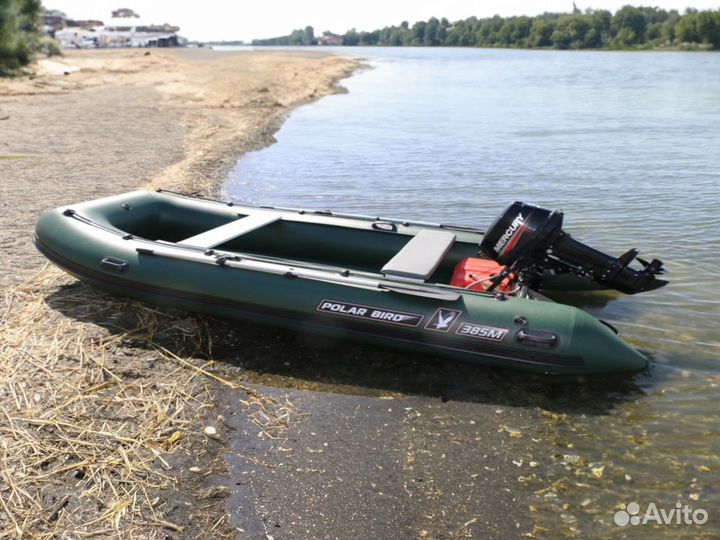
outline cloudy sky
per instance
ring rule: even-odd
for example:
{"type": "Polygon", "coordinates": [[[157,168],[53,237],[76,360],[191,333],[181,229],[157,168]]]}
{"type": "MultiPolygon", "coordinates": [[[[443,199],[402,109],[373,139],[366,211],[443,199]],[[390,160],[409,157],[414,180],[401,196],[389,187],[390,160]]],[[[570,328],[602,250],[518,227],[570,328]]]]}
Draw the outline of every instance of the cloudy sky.
{"type": "MultiPolygon", "coordinates": [[[[204,0],[200,2],[183,0],[43,0],[45,7],[63,10],[70,18],[109,20],[111,10],[124,6],[133,9],[148,23],[169,23],[180,26],[182,35],[191,39],[204,40],[244,40],[288,34],[293,29],[312,25],[318,33],[327,30],[342,33],[354,26],[359,30],[371,30],[407,20],[411,23],[434,16],[456,20],[474,15],[480,17],[498,15],[535,15],[546,11],[563,12],[572,10],[572,0],[363,0],[359,2],[345,2],[339,0],[204,0]]],[[[697,0],[691,1],[655,0],[634,2],[630,0],[595,0],[591,3],[584,0],[576,0],[578,7],[583,10],[588,7],[615,10],[627,3],[653,5],[667,9],[675,8],[681,11],[689,6],[701,9],[720,9],[720,0],[697,0]]]]}

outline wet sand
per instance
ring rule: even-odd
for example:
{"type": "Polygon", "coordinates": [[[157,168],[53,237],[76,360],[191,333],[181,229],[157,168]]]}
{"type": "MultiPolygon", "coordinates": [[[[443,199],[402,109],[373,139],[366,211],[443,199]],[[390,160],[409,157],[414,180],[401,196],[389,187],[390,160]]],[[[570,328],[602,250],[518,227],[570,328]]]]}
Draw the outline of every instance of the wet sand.
{"type": "Polygon", "coordinates": [[[571,437],[561,434],[570,415],[606,415],[621,402],[637,397],[637,388],[626,378],[597,378],[592,385],[581,378],[562,378],[499,370],[339,340],[325,339],[253,325],[221,322],[213,332],[223,342],[215,349],[216,359],[227,367],[226,376],[240,379],[276,398],[276,402],[262,411],[244,404],[235,393],[222,390],[215,397],[228,427],[229,506],[232,522],[249,538],[385,538],[545,538],[578,536],[572,514],[583,501],[575,501],[559,511],[553,531],[535,525],[546,504],[561,500],[567,482],[586,482],[591,472],[581,458],[570,465],[564,462],[576,453],[571,437]],[[565,476],[560,483],[548,482],[549,474],[565,476]]]}

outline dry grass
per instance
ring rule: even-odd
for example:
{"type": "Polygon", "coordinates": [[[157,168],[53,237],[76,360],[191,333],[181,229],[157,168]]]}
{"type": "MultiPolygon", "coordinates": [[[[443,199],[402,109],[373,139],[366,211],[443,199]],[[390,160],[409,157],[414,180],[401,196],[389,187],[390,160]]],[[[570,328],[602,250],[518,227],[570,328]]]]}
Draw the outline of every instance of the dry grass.
{"type": "MultiPolygon", "coordinates": [[[[184,475],[208,475],[218,472],[217,463],[207,463],[220,453],[210,447],[221,443],[203,433],[204,422],[212,411],[212,388],[219,384],[243,391],[254,408],[258,426],[269,436],[287,421],[288,406],[274,403],[252,390],[211,373],[212,344],[205,319],[161,311],[94,291],[56,269],[48,268],[7,293],[0,327],[0,537],[55,538],[113,537],[152,538],[196,535],[168,518],[164,493],[177,488],[184,475]]],[[[206,509],[205,521],[216,524],[215,530],[205,529],[202,535],[219,537],[230,533],[221,505],[206,509]]]]}

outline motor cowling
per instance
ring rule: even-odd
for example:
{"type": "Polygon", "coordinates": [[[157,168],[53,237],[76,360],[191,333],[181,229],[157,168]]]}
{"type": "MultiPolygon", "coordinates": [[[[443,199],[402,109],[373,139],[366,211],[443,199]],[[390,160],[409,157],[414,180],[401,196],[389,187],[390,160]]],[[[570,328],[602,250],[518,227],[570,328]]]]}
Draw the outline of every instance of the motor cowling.
{"type": "Polygon", "coordinates": [[[519,270],[532,267],[575,272],[607,286],[628,294],[651,290],[664,286],[668,281],[658,279],[654,276],[664,273],[662,262],[656,259],[649,263],[639,259],[642,269],[631,268],[629,264],[636,258],[638,251],[633,248],[618,258],[603,253],[574,239],[562,229],[563,212],[546,209],[522,202],[513,202],[495,221],[488,229],[480,245],[486,255],[501,264],[519,270]]]}

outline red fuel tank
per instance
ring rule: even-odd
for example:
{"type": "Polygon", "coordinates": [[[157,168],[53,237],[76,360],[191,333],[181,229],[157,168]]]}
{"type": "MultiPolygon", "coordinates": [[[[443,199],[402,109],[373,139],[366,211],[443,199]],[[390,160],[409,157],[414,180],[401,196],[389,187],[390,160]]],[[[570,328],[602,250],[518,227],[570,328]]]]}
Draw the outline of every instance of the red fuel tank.
{"type": "MultiPolygon", "coordinates": [[[[501,273],[505,267],[489,259],[475,258],[465,258],[456,265],[451,282],[451,285],[475,291],[485,291],[491,283],[491,279],[501,273]]],[[[512,289],[515,281],[515,277],[512,273],[502,281],[494,290],[500,292],[509,293],[512,289]]]]}

